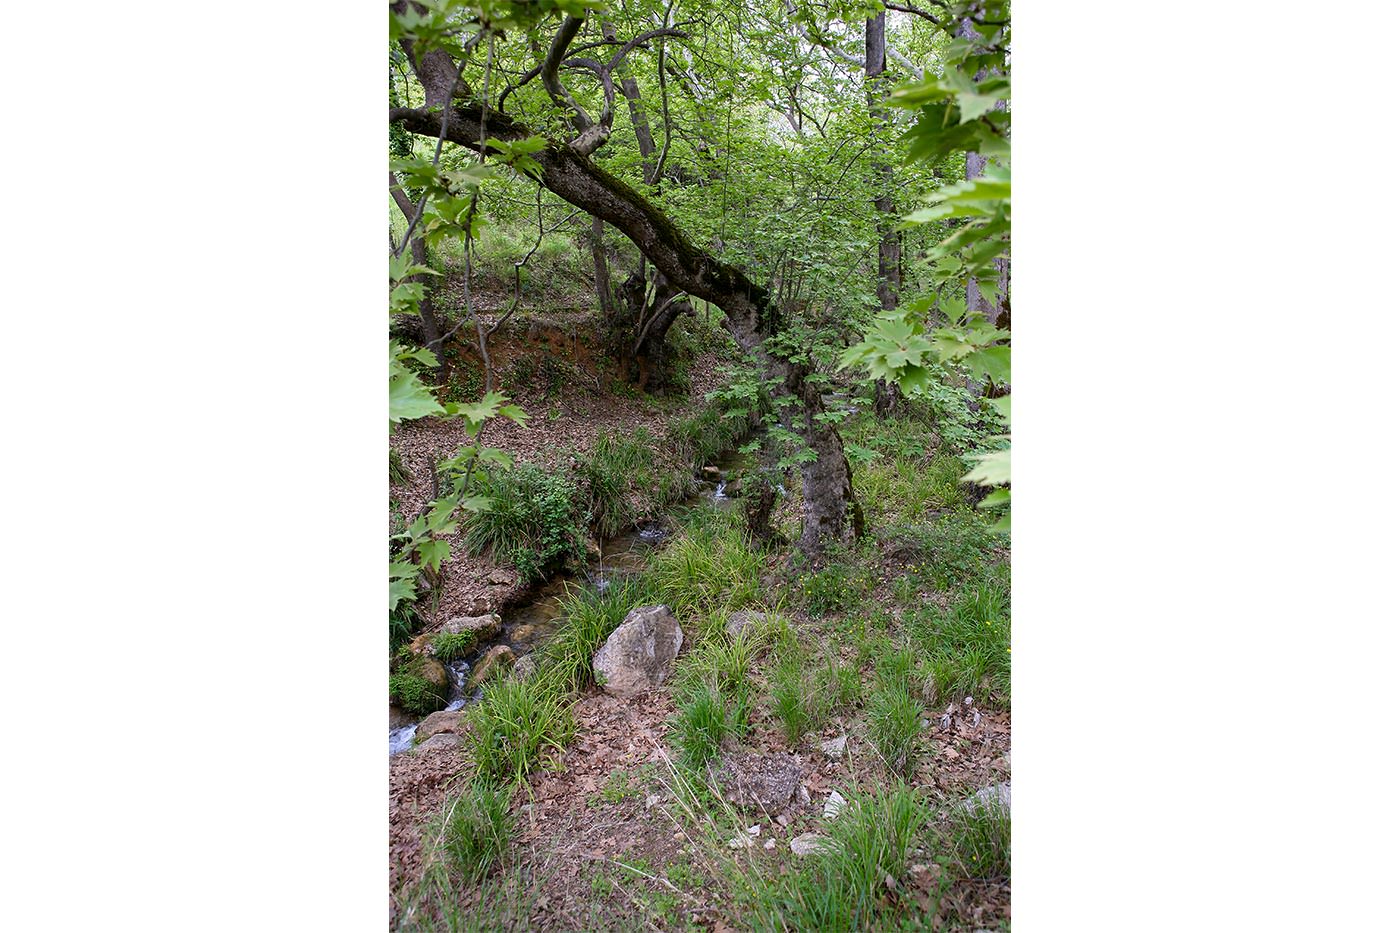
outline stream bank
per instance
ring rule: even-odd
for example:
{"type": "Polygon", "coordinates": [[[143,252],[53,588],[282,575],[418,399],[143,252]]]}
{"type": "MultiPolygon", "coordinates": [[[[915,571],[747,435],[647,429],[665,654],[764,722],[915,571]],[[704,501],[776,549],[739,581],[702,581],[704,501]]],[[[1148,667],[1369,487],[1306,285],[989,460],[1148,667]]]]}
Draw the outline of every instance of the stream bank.
{"type": "MultiPolygon", "coordinates": [[[[482,686],[468,687],[474,666],[494,650],[508,649],[514,665],[528,657],[556,632],[562,620],[563,599],[570,588],[584,585],[603,593],[615,582],[644,571],[651,553],[669,539],[672,532],[669,521],[649,521],[638,524],[602,543],[597,561],[573,571],[561,571],[523,597],[501,607],[499,633],[478,643],[469,655],[445,664],[450,678],[448,702],[443,711],[454,712],[481,698],[482,686]]],[[[671,510],[671,515],[700,507],[731,509],[737,500],[726,494],[741,458],[732,450],[701,471],[703,477],[694,481],[697,490],[671,510]]],[[[391,704],[390,710],[389,757],[414,749],[417,729],[428,716],[414,718],[391,704]]]]}

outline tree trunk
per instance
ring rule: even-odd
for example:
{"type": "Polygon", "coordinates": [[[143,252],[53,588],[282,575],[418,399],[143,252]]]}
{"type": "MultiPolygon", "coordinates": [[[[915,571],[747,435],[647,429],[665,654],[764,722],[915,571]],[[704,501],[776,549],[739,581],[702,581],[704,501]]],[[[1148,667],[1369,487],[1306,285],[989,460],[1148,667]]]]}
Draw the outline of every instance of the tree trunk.
{"type": "MultiPolygon", "coordinates": [[[[440,374],[446,369],[445,350],[442,344],[442,330],[434,312],[428,275],[411,276],[409,280],[424,284],[424,295],[419,304],[419,314],[425,346],[431,350],[437,360],[440,374]]],[[[407,221],[411,222],[416,207],[403,190],[396,175],[391,170],[389,174],[392,197],[407,221]]],[[[422,236],[415,236],[410,245],[413,262],[418,265],[428,266],[427,248],[422,236]]]]}
{"type": "MultiPolygon", "coordinates": [[[[875,186],[878,195],[875,201],[877,230],[879,234],[878,259],[876,292],[882,311],[891,311],[899,304],[900,274],[900,240],[894,229],[894,200],[891,192],[893,169],[876,146],[875,186]]],[[[887,119],[879,103],[883,93],[881,77],[885,70],[886,46],[886,13],[882,10],[877,16],[867,19],[865,27],[865,74],[867,81],[867,100],[874,124],[874,132],[877,136],[884,127],[887,119]]],[[[885,418],[894,410],[901,398],[898,384],[881,378],[876,380],[874,410],[877,417],[885,418]]]]}
{"type": "MultiPolygon", "coordinates": [[[[836,428],[818,419],[825,410],[819,393],[805,380],[810,367],[767,354],[763,341],[782,330],[781,312],[770,301],[766,289],[749,279],[744,272],[695,246],[662,212],[637,192],[567,145],[553,140],[533,156],[540,166],[543,185],[561,198],[611,225],[630,239],[673,287],[718,306],[725,315],[727,329],[743,352],[757,354],[790,395],[800,401],[801,411],[792,427],[816,453],[816,460],[802,465],[804,529],[798,545],[811,557],[817,557],[829,542],[849,540],[863,531],[862,515],[854,498],[849,464],[836,428]]],[[[461,109],[451,103],[457,69],[448,55],[435,50],[416,57],[408,42],[409,58],[425,90],[424,108],[390,108],[390,119],[421,135],[437,138],[445,118],[447,140],[476,152],[482,139],[519,140],[533,136],[532,130],[500,112],[475,105],[461,109]]]]}

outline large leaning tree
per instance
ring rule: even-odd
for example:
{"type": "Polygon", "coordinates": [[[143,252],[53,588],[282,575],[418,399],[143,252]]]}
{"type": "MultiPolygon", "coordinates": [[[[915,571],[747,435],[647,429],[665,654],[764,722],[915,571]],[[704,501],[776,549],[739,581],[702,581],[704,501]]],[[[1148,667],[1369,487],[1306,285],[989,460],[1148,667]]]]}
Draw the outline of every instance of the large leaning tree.
{"type": "Polygon", "coordinates": [[[770,351],[769,342],[784,330],[782,309],[746,272],[696,245],[648,198],[596,164],[591,156],[610,139],[618,74],[630,50],[650,39],[662,39],[670,30],[666,24],[631,37],[619,37],[609,23],[598,40],[575,43],[599,4],[585,0],[533,0],[527,3],[485,2],[467,3],[439,0],[425,5],[401,0],[390,5],[394,35],[421,87],[422,106],[390,106],[388,118],[416,135],[461,147],[481,159],[527,142],[530,172],[547,190],[625,235],[663,278],[666,288],[713,304],[724,313],[726,328],[743,351],[761,362],[784,426],[800,437],[808,450],[801,464],[803,526],[797,545],[808,557],[818,557],[831,543],[848,541],[862,532],[862,515],[854,496],[849,463],[833,415],[826,410],[809,361],[770,351]],[[493,51],[512,29],[522,31],[538,63],[519,75],[492,73],[493,51]],[[591,72],[604,91],[596,116],[565,85],[560,73],[591,72]],[[519,89],[536,80],[543,85],[554,112],[514,105],[519,89]],[[562,13],[562,21],[552,26],[551,18],[562,13]]]}

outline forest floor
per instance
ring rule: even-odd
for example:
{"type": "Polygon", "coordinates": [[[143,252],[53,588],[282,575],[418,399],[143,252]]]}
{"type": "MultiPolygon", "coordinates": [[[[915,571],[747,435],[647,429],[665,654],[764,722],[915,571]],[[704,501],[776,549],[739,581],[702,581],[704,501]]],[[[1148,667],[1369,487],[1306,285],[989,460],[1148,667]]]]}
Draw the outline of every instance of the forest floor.
{"type": "MultiPolygon", "coordinates": [[[[842,431],[876,455],[852,466],[871,534],[817,573],[803,572],[781,550],[760,554],[747,542],[739,517],[698,509],[671,520],[675,531],[643,572],[637,591],[673,607],[685,637],[674,676],[653,693],[627,699],[607,694],[589,679],[572,696],[572,733],[562,749],[546,753],[509,797],[510,835],[490,873],[469,877],[444,842],[456,808],[466,808],[474,764],[471,712],[443,729],[466,740],[398,755],[390,760],[391,925],[401,929],[724,930],[764,928],[1009,929],[1009,555],[958,481],[963,469],[927,424],[914,417],[881,422],[859,414],[842,431]],[[756,809],[727,798],[692,754],[705,695],[725,705],[711,763],[751,760],[793,762],[797,787],[786,797],[756,809]],[[763,614],[751,634],[735,639],[724,625],[746,609],[763,614]],[[972,794],[1005,787],[1006,809],[965,807],[972,794]],[[797,854],[812,833],[841,840],[840,851],[797,854]],[[842,813],[833,813],[833,791],[847,802],[842,813]]],[[[690,392],[660,401],[623,389],[578,339],[581,329],[557,318],[548,324],[524,320],[494,349],[506,392],[532,416],[526,427],[492,423],[479,441],[544,468],[565,469],[601,437],[646,429],[660,439],[674,420],[703,408],[704,394],[720,384],[718,357],[698,355],[688,364],[690,392]],[[565,361],[557,374],[540,360],[565,361]]],[[[453,548],[438,605],[424,615],[426,630],[463,613],[495,612],[530,591],[513,569],[453,548]]],[[[400,426],[392,441],[411,480],[391,488],[392,508],[409,515],[431,499],[431,466],[467,441],[454,421],[426,419],[400,426]]],[[[776,518],[780,530],[795,534],[797,504],[789,495],[776,518]]],[[[631,606],[618,603],[611,625],[631,606]]]]}

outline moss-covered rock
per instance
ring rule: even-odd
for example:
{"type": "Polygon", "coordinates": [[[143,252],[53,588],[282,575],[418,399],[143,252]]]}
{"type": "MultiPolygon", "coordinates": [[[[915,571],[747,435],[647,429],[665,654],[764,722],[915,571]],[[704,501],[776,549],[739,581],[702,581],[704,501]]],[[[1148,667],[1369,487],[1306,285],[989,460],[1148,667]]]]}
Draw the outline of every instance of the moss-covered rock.
{"type": "Polygon", "coordinates": [[[441,709],[447,704],[451,686],[451,676],[445,666],[437,659],[419,656],[399,665],[389,678],[390,700],[411,715],[422,716],[441,709]]]}

